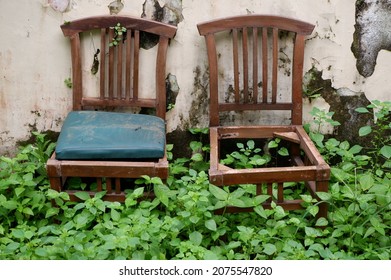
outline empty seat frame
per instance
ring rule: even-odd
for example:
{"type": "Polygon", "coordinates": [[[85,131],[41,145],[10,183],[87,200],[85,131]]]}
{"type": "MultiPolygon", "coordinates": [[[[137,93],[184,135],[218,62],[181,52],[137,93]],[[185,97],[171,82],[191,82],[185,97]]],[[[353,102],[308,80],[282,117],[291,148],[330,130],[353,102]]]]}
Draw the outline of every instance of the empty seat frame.
{"type": "Polygon", "coordinates": [[[61,28],[65,36],[70,38],[71,46],[72,72],[73,111],[68,114],[61,130],[55,152],[47,163],[47,170],[50,181],[51,188],[69,193],[72,200],[78,200],[74,193],[81,190],[72,190],[67,182],[72,178],[83,178],[91,183],[92,189],[86,189],[92,197],[95,192],[106,191],[105,200],[124,202],[129,178],[138,178],[144,175],[166,179],[168,175],[168,163],[165,150],[166,132],[165,122],[166,110],[166,60],[169,41],[176,34],[176,27],[155,21],[129,16],[105,15],[84,18],[64,23],[61,28]],[[144,35],[156,40],[157,46],[150,50],[141,50],[142,39],[144,35]],[[83,80],[88,75],[94,79],[97,90],[87,88],[83,80]],[[141,78],[144,64],[153,67],[147,69],[148,76],[144,78],[149,87],[141,87],[142,83],[141,78]],[[134,114],[135,108],[154,113],[154,115],[134,114]],[[143,62],[154,57],[152,64],[143,62]],[[92,42],[99,37],[97,46],[92,42]],[[146,94],[141,89],[151,91],[146,94]],[[148,52],[147,56],[141,52],[148,52]]]}
{"type": "MultiPolygon", "coordinates": [[[[302,123],[302,84],[305,38],[312,33],[314,25],[293,19],[277,16],[252,14],[218,19],[198,24],[199,34],[205,37],[208,57],[210,84],[210,143],[211,149],[209,174],[211,183],[220,186],[230,186],[242,184],[256,184],[256,194],[268,194],[271,198],[262,204],[264,208],[270,208],[272,201],[286,210],[301,209],[302,205],[301,197],[288,199],[284,198],[284,192],[292,181],[303,187],[305,193],[310,193],[315,199],[319,199],[315,192],[327,192],[330,169],[303,128],[302,123]],[[289,146],[290,163],[283,166],[264,166],[252,168],[236,169],[221,163],[222,142],[227,139],[236,140],[250,139],[266,141],[277,137],[289,146]],[[265,111],[277,111],[290,113],[288,125],[255,124],[257,125],[224,125],[223,121],[228,113],[241,114],[248,111],[256,111],[258,117],[265,111]],[[282,79],[289,81],[290,85],[284,89],[282,79]],[[229,84],[223,86],[223,81],[229,84]]],[[[319,204],[318,217],[327,217],[327,202],[319,204]]],[[[229,207],[226,211],[250,211],[250,208],[229,207]]]]}

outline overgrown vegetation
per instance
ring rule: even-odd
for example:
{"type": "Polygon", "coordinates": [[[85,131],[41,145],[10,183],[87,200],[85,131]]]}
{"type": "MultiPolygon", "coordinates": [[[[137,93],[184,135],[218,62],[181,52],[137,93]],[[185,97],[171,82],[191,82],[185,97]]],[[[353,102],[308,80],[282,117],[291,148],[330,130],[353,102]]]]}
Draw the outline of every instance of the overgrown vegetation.
{"type": "MultiPolygon", "coordinates": [[[[357,108],[358,112],[376,116],[376,124],[372,127],[360,128],[360,136],[372,138],[371,147],[363,147],[333,138],[327,138],[319,132],[323,124],[339,125],[331,119],[333,115],[316,109],[312,111],[316,128],[308,132],[325,158],[332,166],[332,176],[328,193],[319,193],[320,198],[330,205],[328,218],[316,219],[317,206],[308,195],[299,195],[305,200],[306,210],[286,212],[279,206],[273,205],[273,209],[264,209],[260,204],[267,199],[267,195],[253,196],[254,187],[250,185],[221,189],[210,184],[207,173],[209,150],[203,138],[208,132],[204,129],[193,129],[192,133],[200,136],[200,140],[189,143],[193,153],[191,158],[171,158],[172,145],[168,145],[171,176],[165,185],[159,178],[144,177],[136,181],[135,188],[129,191],[125,204],[102,201],[104,191],[91,198],[82,191],[77,194],[82,202],[70,203],[66,193],[59,193],[50,189],[44,165],[55,147],[43,135],[36,133],[36,144],[23,147],[15,158],[0,157],[0,259],[258,259],[389,259],[391,250],[390,228],[391,224],[391,146],[389,113],[391,109],[390,102],[375,102],[367,108],[357,108]],[[256,211],[248,213],[216,215],[215,210],[229,205],[254,206],[256,211]],[[154,200],[137,200],[147,188],[153,189],[156,195],[154,200]],[[58,208],[52,207],[51,199],[56,201],[58,208]]],[[[226,157],[233,165],[266,164],[270,159],[259,154],[261,148],[251,141],[238,145],[238,151],[226,157]]],[[[286,152],[276,140],[268,143],[268,148],[276,150],[278,154],[284,156],[286,152]]]]}

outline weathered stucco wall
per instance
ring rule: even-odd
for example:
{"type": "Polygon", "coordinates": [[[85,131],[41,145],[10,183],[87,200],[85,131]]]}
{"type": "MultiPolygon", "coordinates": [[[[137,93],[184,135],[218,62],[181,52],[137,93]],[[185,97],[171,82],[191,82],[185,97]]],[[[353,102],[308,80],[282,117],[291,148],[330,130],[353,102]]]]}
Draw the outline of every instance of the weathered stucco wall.
{"type": "MultiPolygon", "coordinates": [[[[255,13],[283,15],[307,21],[316,25],[315,30],[306,43],[306,56],[304,68],[306,76],[306,92],[310,93],[316,90],[321,96],[312,100],[305,98],[304,120],[308,121],[312,117],[307,113],[315,106],[336,112],[335,118],[343,124],[339,130],[344,132],[344,137],[354,139],[356,135],[354,127],[366,122],[354,113],[354,108],[374,99],[389,100],[388,71],[391,60],[391,50],[390,11],[391,1],[357,0],[304,0],[300,1],[282,0],[143,0],[122,0],[124,5],[120,13],[146,17],[178,25],[178,32],[170,47],[168,68],[171,84],[171,102],[176,106],[168,113],[167,126],[173,135],[192,127],[204,127],[208,125],[208,83],[206,53],[203,38],[198,35],[196,24],[210,19],[240,14],[255,13]]],[[[70,77],[70,57],[68,41],[63,36],[59,27],[63,22],[86,16],[110,13],[108,6],[111,0],[17,0],[19,1],[0,1],[0,33],[2,37],[0,48],[0,155],[13,151],[18,142],[27,140],[33,130],[46,131],[59,131],[62,121],[71,105],[71,90],[64,84],[64,80],[70,77]],[[59,5],[68,2],[65,9],[59,5]]]]}

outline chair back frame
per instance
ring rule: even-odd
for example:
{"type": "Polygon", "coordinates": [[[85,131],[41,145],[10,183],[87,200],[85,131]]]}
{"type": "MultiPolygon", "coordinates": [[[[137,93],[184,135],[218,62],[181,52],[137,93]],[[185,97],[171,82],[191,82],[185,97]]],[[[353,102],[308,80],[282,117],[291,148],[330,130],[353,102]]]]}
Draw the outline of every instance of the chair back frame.
{"type": "Polygon", "coordinates": [[[291,110],[291,122],[295,125],[302,125],[302,79],[305,37],[313,32],[314,25],[293,19],[269,15],[248,15],[225,18],[198,24],[199,34],[205,36],[208,57],[210,81],[210,127],[220,125],[219,113],[223,111],[272,110],[291,110]],[[219,57],[216,44],[216,35],[221,32],[229,30],[232,37],[233,51],[234,86],[233,86],[235,98],[233,103],[219,102],[219,73],[218,63],[219,57]],[[277,97],[279,48],[278,44],[280,31],[295,33],[294,42],[292,69],[292,98],[291,102],[278,102],[277,97]],[[259,78],[261,78],[262,87],[259,94],[258,87],[260,83],[259,78]],[[248,98],[250,89],[252,88],[252,98],[248,98]],[[268,43],[268,38],[271,33],[271,44],[268,43]],[[269,57],[271,53],[271,65],[269,65],[269,57]],[[240,78],[243,86],[240,90],[240,78]],[[252,69],[252,76],[248,75],[252,69]],[[262,70],[262,77],[258,76],[262,70]],[[240,53],[243,57],[240,62],[240,53]],[[241,62],[243,69],[239,68],[241,62]],[[271,67],[271,75],[268,72],[271,67]],[[243,98],[239,97],[242,92],[243,98]],[[271,77],[271,83],[268,82],[271,77]]]}
{"type": "Polygon", "coordinates": [[[176,34],[176,27],[166,24],[150,20],[128,16],[108,16],[98,16],[85,18],[64,23],[61,27],[64,35],[70,38],[71,44],[72,68],[73,98],[73,110],[81,110],[86,107],[90,106],[95,107],[139,107],[156,108],[156,115],[165,120],[166,104],[166,90],[165,79],[166,59],[169,40],[176,34]],[[98,97],[86,97],[83,92],[83,86],[82,55],[80,46],[81,42],[80,34],[89,31],[99,29],[101,37],[100,50],[100,59],[99,68],[100,88],[98,97]],[[158,48],[156,59],[156,71],[155,75],[156,85],[156,98],[139,98],[139,82],[140,34],[143,32],[154,34],[159,36],[158,48]],[[115,28],[119,24],[120,28],[126,28],[126,34],[122,32],[123,42],[115,46],[109,44],[115,40],[116,33],[115,28]],[[125,63],[117,63],[121,61],[125,63]]]}

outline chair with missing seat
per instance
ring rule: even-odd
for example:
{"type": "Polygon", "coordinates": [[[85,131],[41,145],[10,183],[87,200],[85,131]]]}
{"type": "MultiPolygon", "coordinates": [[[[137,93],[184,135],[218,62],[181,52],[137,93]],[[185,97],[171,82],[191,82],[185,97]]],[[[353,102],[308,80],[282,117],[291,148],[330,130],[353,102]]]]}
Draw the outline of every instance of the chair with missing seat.
{"type": "MultiPolygon", "coordinates": [[[[278,16],[252,14],[218,19],[198,24],[199,34],[205,37],[208,59],[210,84],[210,143],[211,149],[209,174],[211,183],[218,186],[231,186],[243,184],[252,184],[256,186],[255,195],[265,194],[271,197],[261,205],[265,208],[270,208],[273,204],[282,206],[286,210],[301,209],[303,201],[300,197],[292,197],[293,188],[304,188],[303,193],[308,193],[318,200],[317,192],[327,192],[330,169],[303,128],[302,123],[302,82],[305,38],[312,33],[314,25],[297,20],[278,16]],[[252,168],[238,169],[222,162],[225,141],[240,141],[251,138],[257,141],[270,141],[275,138],[289,148],[289,160],[280,160],[276,163],[252,168]],[[247,119],[254,123],[256,118],[271,120],[265,112],[280,112],[273,116],[283,116],[288,113],[287,124],[277,124],[228,124],[231,119],[247,119]],[[249,117],[245,117],[248,112],[256,112],[249,117]]],[[[327,216],[327,203],[320,203],[318,217],[327,216]]],[[[251,207],[239,207],[231,206],[224,211],[252,211],[251,207]]]]}
{"type": "Polygon", "coordinates": [[[176,34],[176,27],[151,20],[128,16],[118,16],[97,16],[84,18],[64,23],[61,28],[65,36],[70,38],[72,66],[73,109],[66,118],[60,133],[55,152],[46,164],[52,190],[68,192],[72,200],[78,199],[73,188],[71,182],[76,178],[81,178],[79,185],[86,184],[91,187],[85,189],[91,196],[100,191],[107,191],[103,199],[124,202],[127,189],[133,179],[145,175],[166,179],[168,175],[168,164],[165,151],[166,139],[165,117],[166,113],[166,60],[169,41],[176,34]],[[141,49],[142,37],[149,36],[157,41],[157,46],[149,50],[141,49]],[[90,83],[85,82],[87,78],[92,79],[90,83]],[[153,114],[140,114],[146,112],[153,114]],[[86,85],[96,85],[91,87],[86,85]]]}

